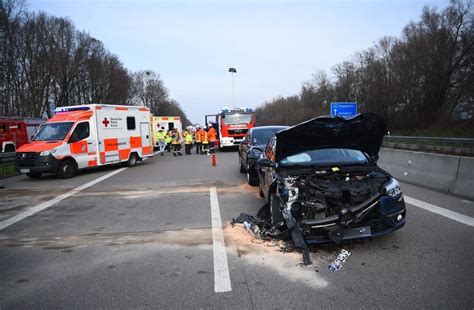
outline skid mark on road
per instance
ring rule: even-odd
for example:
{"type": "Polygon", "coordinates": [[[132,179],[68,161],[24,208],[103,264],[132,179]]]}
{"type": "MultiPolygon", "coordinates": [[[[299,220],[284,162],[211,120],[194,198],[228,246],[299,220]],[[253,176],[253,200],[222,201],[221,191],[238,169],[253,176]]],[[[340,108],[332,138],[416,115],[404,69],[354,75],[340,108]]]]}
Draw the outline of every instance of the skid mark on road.
{"type": "Polygon", "coordinates": [[[52,199],[38,205],[30,208],[23,212],[19,214],[7,219],[0,222],[0,231],[22,220],[39,212],[48,208],[57,203],[90,187],[111,177],[127,169],[128,168],[121,168],[96,179],[92,181],[82,185],[70,191],[60,195],[52,199]]]}

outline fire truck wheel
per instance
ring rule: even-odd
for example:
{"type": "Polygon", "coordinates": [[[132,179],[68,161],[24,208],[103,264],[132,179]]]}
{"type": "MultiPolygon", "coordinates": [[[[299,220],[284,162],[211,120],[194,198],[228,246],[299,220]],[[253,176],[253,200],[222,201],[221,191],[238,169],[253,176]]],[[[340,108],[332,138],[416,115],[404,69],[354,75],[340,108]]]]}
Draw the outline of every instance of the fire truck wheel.
{"type": "Polygon", "coordinates": [[[138,157],[136,153],[132,153],[131,155],[130,153],[130,156],[128,160],[125,164],[127,167],[132,167],[136,165],[138,161],[138,157]]]}
{"type": "Polygon", "coordinates": [[[15,152],[15,146],[13,144],[9,144],[5,146],[5,153],[14,152],[15,152]]]}
{"type": "Polygon", "coordinates": [[[43,175],[42,174],[41,172],[29,172],[31,173],[27,173],[27,176],[34,179],[39,178],[43,175]]]}
{"type": "Polygon", "coordinates": [[[66,179],[74,177],[76,173],[77,169],[76,163],[71,159],[65,159],[59,163],[58,176],[62,179],[66,179]]]}

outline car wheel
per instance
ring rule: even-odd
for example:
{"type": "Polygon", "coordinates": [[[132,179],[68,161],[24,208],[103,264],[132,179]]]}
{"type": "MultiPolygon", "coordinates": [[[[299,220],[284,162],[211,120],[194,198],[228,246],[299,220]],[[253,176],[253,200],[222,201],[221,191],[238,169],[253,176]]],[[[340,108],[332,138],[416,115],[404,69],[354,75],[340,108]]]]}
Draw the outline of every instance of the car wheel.
{"type": "Polygon", "coordinates": [[[41,177],[42,175],[42,173],[40,172],[29,172],[31,173],[27,173],[26,175],[31,178],[36,179],[41,177]]]}
{"type": "Polygon", "coordinates": [[[275,193],[270,194],[270,202],[271,220],[273,224],[275,224],[280,222],[284,222],[284,219],[280,209],[280,205],[281,199],[277,197],[275,193]]]}
{"type": "Polygon", "coordinates": [[[250,168],[248,164],[247,163],[246,170],[247,183],[252,186],[257,186],[259,182],[258,183],[258,178],[256,178],[253,176],[251,174],[250,168]]]}
{"type": "Polygon", "coordinates": [[[239,155],[238,159],[239,163],[239,169],[240,173],[245,173],[246,171],[245,172],[245,167],[243,166],[239,155]]]}
{"type": "Polygon", "coordinates": [[[262,189],[260,185],[259,188],[259,196],[262,198],[264,198],[264,194],[262,189]]]}
{"type": "Polygon", "coordinates": [[[69,159],[65,159],[59,164],[58,175],[61,179],[66,179],[74,177],[76,173],[77,169],[76,163],[73,160],[69,159]]]}

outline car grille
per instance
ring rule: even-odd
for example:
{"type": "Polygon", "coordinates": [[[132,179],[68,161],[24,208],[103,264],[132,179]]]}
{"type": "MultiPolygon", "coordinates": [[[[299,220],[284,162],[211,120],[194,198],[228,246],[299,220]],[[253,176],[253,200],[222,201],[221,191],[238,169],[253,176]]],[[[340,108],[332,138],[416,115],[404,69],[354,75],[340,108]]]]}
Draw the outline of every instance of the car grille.
{"type": "Polygon", "coordinates": [[[39,154],[35,152],[23,152],[21,153],[17,153],[16,156],[16,162],[19,167],[33,167],[35,166],[36,158],[37,160],[39,154]]]}
{"type": "Polygon", "coordinates": [[[228,133],[232,135],[235,134],[246,134],[248,131],[248,129],[230,129],[232,130],[228,130],[228,133]]]}

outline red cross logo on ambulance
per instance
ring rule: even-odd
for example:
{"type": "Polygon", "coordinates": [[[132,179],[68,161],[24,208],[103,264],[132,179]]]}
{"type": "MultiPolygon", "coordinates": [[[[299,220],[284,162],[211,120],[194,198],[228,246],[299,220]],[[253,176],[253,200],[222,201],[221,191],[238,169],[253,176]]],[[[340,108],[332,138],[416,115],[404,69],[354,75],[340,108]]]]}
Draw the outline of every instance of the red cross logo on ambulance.
{"type": "Polygon", "coordinates": [[[105,127],[108,127],[108,125],[110,122],[111,121],[107,120],[107,118],[103,118],[105,119],[101,122],[103,123],[105,127]]]}

